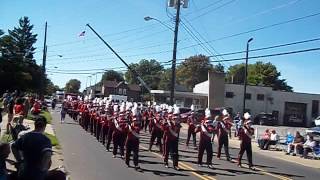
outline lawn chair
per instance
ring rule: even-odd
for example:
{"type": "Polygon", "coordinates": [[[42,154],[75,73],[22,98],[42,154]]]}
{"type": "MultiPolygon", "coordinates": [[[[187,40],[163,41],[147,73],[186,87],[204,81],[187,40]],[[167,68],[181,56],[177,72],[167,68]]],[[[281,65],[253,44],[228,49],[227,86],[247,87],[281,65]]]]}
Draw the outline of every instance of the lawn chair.
{"type": "Polygon", "coordinates": [[[280,150],[285,151],[287,151],[287,146],[293,142],[294,140],[294,136],[293,136],[290,134],[289,133],[286,137],[285,141],[281,141],[281,139],[278,144],[280,145],[278,145],[280,150]]]}
{"type": "Polygon", "coordinates": [[[313,159],[320,159],[320,148],[318,140],[316,144],[318,144],[313,148],[312,152],[313,156],[313,159]]]}

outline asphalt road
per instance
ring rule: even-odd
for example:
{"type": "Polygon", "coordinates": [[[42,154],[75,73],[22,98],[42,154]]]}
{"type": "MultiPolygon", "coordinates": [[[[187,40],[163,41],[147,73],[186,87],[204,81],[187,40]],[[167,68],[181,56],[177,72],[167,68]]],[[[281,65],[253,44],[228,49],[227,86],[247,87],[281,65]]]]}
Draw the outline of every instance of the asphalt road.
{"type": "MultiPolygon", "coordinates": [[[[140,179],[138,180],[150,179],[154,180],[159,179],[182,179],[186,180],[203,179],[203,180],[216,179],[220,180],[227,179],[257,179],[261,180],[278,179],[284,180],[295,179],[306,179],[310,180],[319,179],[320,175],[319,169],[310,168],[277,159],[270,158],[258,154],[254,154],[254,163],[256,167],[255,171],[244,168],[238,168],[236,164],[224,160],[224,156],[220,161],[213,156],[214,169],[210,169],[206,167],[198,167],[196,163],[197,151],[195,150],[186,148],[184,144],[185,135],[183,131],[180,136],[179,155],[180,160],[179,165],[181,170],[177,171],[172,168],[172,164],[169,162],[170,168],[165,168],[163,164],[162,155],[155,152],[148,152],[147,149],[150,135],[142,132],[141,143],[139,158],[141,170],[137,171],[132,168],[127,168],[123,160],[119,158],[112,158],[112,153],[106,151],[104,146],[97,141],[95,137],[86,132],[75,122],[68,117],[66,119],[66,123],[60,124],[59,120],[60,116],[58,111],[53,111],[53,124],[58,138],[62,147],[66,169],[71,173],[71,180],[124,180],[128,179],[133,180],[140,179]]],[[[239,150],[238,148],[230,148],[231,156],[235,159],[239,150]]],[[[204,163],[206,160],[206,155],[204,155],[204,163]]],[[[246,162],[245,154],[243,163],[246,162]]],[[[156,145],[152,149],[157,150],[156,145]]],[[[214,144],[214,153],[216,148],[214,144]]]]}

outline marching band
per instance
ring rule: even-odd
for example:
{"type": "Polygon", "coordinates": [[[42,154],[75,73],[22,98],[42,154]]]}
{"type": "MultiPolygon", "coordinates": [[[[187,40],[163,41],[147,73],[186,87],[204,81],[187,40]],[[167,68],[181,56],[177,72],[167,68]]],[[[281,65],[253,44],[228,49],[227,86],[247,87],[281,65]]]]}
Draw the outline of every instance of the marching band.
{"type": "MultiPolygon", "coordinates": [[[[133,164],[135,169],[139,169],[139,156],[140,130],[150,133],[150,138],[148,151],[152,151],[152,147],[156,143],[163,158],[164,166],[169,167],[168,161],[170,153],[172,160],[174,169],[179,171],[179,140],[181,125],[181,117],[180,110],[175,104],[173,107],[164,104],[158,105],[144,105],[140,103],[122,102],[114,102],[107,99],[96,98],[92,101],[87,98],[75,100],[71,98],[67,98],[62,105],[68,109],[68,113],[74,120],[78,121],[81,127],[86,131],[95,136],[97,140],[103,144],[108,152],[112,143],[112,152],[114,159],[118,154],[118,148],[120,153],[120,157],[125,160],[125,164],[130,168],[130,156],[133,155],[133,164]]],[[[188,124],[186,145],[188,148],[191,135],[194,149],[198,150],[198,166],[203,166],[202,160],[205,150],[207,155],[206,164],[208,168],[213,168],[213,144],[214,136],[217,135],[218,146],[217,147],[217,158],[220,159],[222,147],[224,147],[226,157],[228,161],[232,161],[229,152],[229,136],[233,122],[232,117],[225,108],[219,115],[213,116],[208,107],[205,111],[204,117],[201,118],[195,111],[193,104],[185,122],[188,124]],[[196,133],[200,133],[199,145],[197,147],[196,133]]],[[[242,167],[241,161],[244,153],[246,151],[248,159],[249,168],[253,170],[251,139],[254,134],[254,130],[251,125],[250,117],[250,113],[245,113],[243,117],[243,126],[237,129],[237,134],[241,143],[237,162],[239,167],[242,167]]]]}

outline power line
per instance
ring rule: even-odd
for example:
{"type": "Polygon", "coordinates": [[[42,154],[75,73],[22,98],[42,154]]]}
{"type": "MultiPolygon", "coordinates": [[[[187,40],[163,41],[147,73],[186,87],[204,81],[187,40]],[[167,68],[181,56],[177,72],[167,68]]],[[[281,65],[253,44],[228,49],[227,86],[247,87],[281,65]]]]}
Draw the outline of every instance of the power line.
{"type": "MultiPolygon", "coordinates": [[[[234,34],[226,36],[212,40],[211,40],[204,42],[205,44],[230,38],[246,34],[262,30],[277,26],[278,26],[289,23],[309,18],[320,15],[320,12],[312,14],[306,16],[295,18],[290,20],[284,21],[277,23],[269,25],[264,26],[250,30],[234,34]]],[[[201,45],[199,44],[200,43],[196,44],[180,48],[180,50],[189,48],[201,45]]]]}
{"type": "Polygon", "coordinates": [[[222,8],[236,1],[237,0],[231,0],[215,8],[201,14],[191,19],[191,21],[195,20],[199,18],[212,12],[222,8]]]}
{"type": "MultiPolygon", "coordinates": [[[[320,49],[320,47],[316,47],[318,48],[314,48],[299,50],[295,51],[283,52],[279,53],[271,54],[256,56],[248,57],[248,59],[255,59],[269,57],[280,56],[294,54],[309,52],[315,51],[319,51],[320,49]]],[[[217,61],[209,61],[212,62],[219,62],[236,61],[245,60],[245,58],[235,58],[233,59],[228,59],[217,61]]]]}

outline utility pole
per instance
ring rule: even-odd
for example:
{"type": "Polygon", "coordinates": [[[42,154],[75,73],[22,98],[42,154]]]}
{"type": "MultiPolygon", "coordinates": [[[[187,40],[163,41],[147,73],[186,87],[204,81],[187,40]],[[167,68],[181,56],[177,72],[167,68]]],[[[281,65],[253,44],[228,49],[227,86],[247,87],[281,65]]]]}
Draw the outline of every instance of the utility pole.
{"type": "Polygon", "coordinates": [[[47,48],[46,42],[47,36],[47,22],[45,22],[45,32],[44,41],[43,56],[42,68],[43,76],[41,86],[40,96],[42,97],[44,95],[45,87],[45,80],[46,82],[45,78],[46,68],[46,64],[47,48]]]}
{"type": "Polygon", "coordinates": [[[248,58],[249,48],[249,44],[253,39],[254,38],[250,38],[247,42],[246,51],[246,60],[245,67],[244,82],[244,87],[243,102],[243,114],[245,113],[246,105],[246,97],[247,83],[248,65],[248,58]]]}
{"type": "Polygon", "coordinates": [[[172,67],[171,85],[170,92],[170,104],[173,105],[174,103],[174,97],[176,73],[176,64],[177,46],[178,34],[179,28],[180,16],[180,12],[181,0],[177,0],[175,6],[177,10],[176,13],[175,25],[174,34],[174,43],[173,50],[172,67]]]}
{"type": "Polygon", "coordinates": [[[128,70],[132,72],[133,74],[139,81],[148,91],[149,92],[150,92],[150,88],[149,87],[142,79],[136,71],[136,70],[130,67],[116,51],[101,37],[89,24],[86,24],[97,37],[109,48],[128,69],[128,70]]]}

